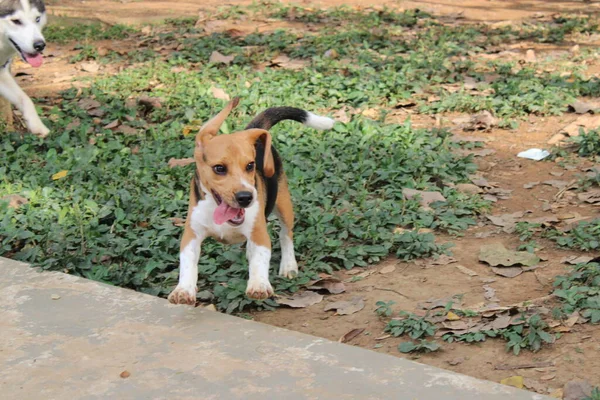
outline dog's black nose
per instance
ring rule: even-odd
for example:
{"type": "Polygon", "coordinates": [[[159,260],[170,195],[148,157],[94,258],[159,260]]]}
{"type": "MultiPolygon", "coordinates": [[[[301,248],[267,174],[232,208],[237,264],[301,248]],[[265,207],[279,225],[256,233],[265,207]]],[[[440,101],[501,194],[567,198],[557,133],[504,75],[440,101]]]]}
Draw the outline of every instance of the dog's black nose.
{"type": "Polygon", "coordinates": [[[249,206],[253,199],[253,195],[251,192],[247,191],[242,191],[237,193],[236,193],[235,197],[237,202],[240,206],[244,208],[249,206]]]}
{"type": "Polygon", "coordinates": [[[36,51],[40,52],[44,50],[46,45],[44,41],[42,40],[38,40],[33,43],[33,47],[36,51]]]}

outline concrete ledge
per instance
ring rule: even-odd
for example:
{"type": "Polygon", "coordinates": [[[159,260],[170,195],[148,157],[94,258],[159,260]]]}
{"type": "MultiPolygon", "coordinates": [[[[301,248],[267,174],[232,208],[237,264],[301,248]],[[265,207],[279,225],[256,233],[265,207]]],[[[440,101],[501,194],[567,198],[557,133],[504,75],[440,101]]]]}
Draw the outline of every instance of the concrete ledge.
{"type": "Polygon", "coordinates": [[[542,399],[546,397],[362,349],[218,313],[182,306],[172,306],[165,300],[59,273],[39,272],[24,264],[0,258],[0,391],[2,399],[261,399],[503,399],[542,399]],[[131,374],[127,379],[119,376],[124,369],[131,374]]]}

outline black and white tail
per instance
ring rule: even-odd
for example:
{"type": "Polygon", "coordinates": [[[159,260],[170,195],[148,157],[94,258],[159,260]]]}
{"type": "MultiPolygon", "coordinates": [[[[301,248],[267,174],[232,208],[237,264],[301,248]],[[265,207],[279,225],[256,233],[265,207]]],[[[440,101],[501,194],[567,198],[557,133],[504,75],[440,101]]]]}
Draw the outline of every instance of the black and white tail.
{"type": "Polygon", "coordinates": [[[286,120],[293,120],[318,130],[327,130],[332,128],[335,121],[331,118],[320,116],[315,114],[298,108],[288,107],[273,107],[264,111],[255,117],[248,125],[245,129],[251,129],[255,128],[268,130],[269,129],[281,121],[286,120]]]}

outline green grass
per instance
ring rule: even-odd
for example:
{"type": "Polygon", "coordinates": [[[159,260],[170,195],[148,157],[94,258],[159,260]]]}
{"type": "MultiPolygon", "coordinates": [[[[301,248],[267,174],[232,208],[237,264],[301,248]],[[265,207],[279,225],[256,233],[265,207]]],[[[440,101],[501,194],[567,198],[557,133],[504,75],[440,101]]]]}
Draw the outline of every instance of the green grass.
{"type": "MultiPolygon", "coordinates": [[[[243,102],[223,127],[226,133],[241,128],[257,113],[270,106],[290,105],[325,113],[345,107],[382,109],[382,117],[375,122],[356,114],[348,124],[338,123],[331,132],[317,132],[289,122],[273,129],[274,140],[284,160],[297,215],[295,242],[302,273],[295,281],[272,277],[277,291],[295,291],[319,272],[374,264],[391,255],[406,260],[448,252],[449,245],[436,241],[434,233],[418,233],[419,228],[457,234],[476,223],[476,215],[490,205],[477,196],[462,195],[444,184],[463,182],[476,170],[471,158],[458,156],[447,131],[415,129],[409,120],[399,124],[383,124],[385,113],[403,99],[415,98],[422,113],[488,109],[506,120],[533,114],[561,114],[574,96],[600,94],[599,81],[536,72],[533,67],[523,67],[515,75],[512,64],[499,61],[481,65],[465,57],[484,53],[503,41],[522,40],[522,36],[553,37],[596,29],[590,19],[555,21],[536,30],[493,29],[480,25],[443,26],[429,15],[417,11],[393,12],[388,10],[360,12],[344,8],[322,11],[276,5],[268,9],[271,17],[312,23],[317,31],[254,33],[238,38],[225,33],[208,35],[190,19],[165,21],[150,38],[124,26],[81,25],[62,28],[50,25],[46,31],[47,40],[60,43],[73,41],[82,47],[73,62],[89,59],[145,63],[132,69],[95,79],[88,89],[67,91],[46,115],[53,134],[44,140],[12,133],[0,135],[0,196],[19,192],[30,202],[15,211],[0,201],[0,254],[28,262],[46,269],[59,270],[165,297],[176,283],[180,229],[169,218],[186,216],[188,185],[193,167],[171,169],[166,166],[168,159],[192,156],[193,138],[182,136],[184,125],[213,116],[224,104],[212,96],[211,86],[222,88],[243,102]],[[92,41],[103,39],[117,40],[132,36],[179,50],[161,56],[151,48],[133,50],[126,56],[99,56],[92,41]],[[486,72],[500,75],[487,98],[462,91],[451,93],[443,85],[461,83],[467,75],[482,81],[486,72]],[[447,200],[424,212],[416,200],[404,201],[401,188],[441,191],[447,200]],[[257,68],[281,53],[307,61],[306,69],[297,70],[257,68]],[[140,114],[128,101],[147,94],[161,98],[162,108],[140,114]],[[138,135],[128,135],[102,128],[116,119],[138,130],[138,135]],[[90,96],[101,103],[100,112],[91,117],[77,102],[90,96]],[[236,57],[230,66],[206,63],[214,50],[236,57]],[[68,170],[66,178],[52,181],[53,173],[68,170]],[[428,103],[426,93],[438,94],[441,100],[428,103]],[[339,57],[327,58],[325,52],[335,49],[339,57]],[[393,233],[397,226],[409,229],[401,234],[393,233]]],[[[239,246],[226,247],[209,240],[203,246],[200,264],[199,297],[210,299],[226,312],[240,311],[249,306],[274,307],[274,301],[252,302],[244,296],[248,265],[239,246]]],[[[222,9],[220,18],[238,19],[258,9],[222,9]]],[[[274,241],[273,267],[279,262],[278,243],[274,241]]]]}
{"type": "Polygon", "coordinates": [[[49,24],[44,31],[44,35],[47,42],[62,44],[73,41],[78,43],[100,40],[120,40],[128,37],[137,31],[134,28],[120,24],[110,26],[106,26],[101,24],[93,24],[79,23],[65,26],[57,23],[55,24],[49,24]]]}

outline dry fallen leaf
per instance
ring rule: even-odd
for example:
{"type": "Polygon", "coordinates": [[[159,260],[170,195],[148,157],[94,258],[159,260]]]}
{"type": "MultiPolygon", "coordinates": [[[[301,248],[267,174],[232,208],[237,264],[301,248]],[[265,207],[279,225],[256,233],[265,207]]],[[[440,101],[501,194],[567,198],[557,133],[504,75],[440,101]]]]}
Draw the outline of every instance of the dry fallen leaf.
{"type": "Polygon", "coordinates": [[[491,215],[486,216],[494,225],[498,226],[503,227],[503,231],[507,233],[511,233],[513,232],[518,221],[517,220],[523,217],[526,212],[517,212],[510,214],[495,215],[491,215]]]}
{"type": "Polygon", "coordinates": [[[336,278],[331,277],[329,278],[321,279],[311,284],[306,288],[313,290],[325,290],[332,294],[337,294],[345,292],[345,286],[343,282],[336,278]]]}
{"type": "Polygon", "coordinates": [[[395,271],[396,267],[393,265],[389,265],[384,267],[378,272],[381,274],[387,274],[395,271]]]}
{"type": "Polygon", "coordinates": [[[552,373],[550,374],[544,375],[539,378],[540,380],[545,381],[553,380],[556,376],[556,374],[552,373]]]}
{"type": "Polygon", "coordinates": [[[574,256],[570,256],[564,257],[561,261],[561,263],[567,263],[572,265],[576,265],[582,263],[587,263],[593,259],[593,257],[589,256],[582,256],[572,255],[574,256]]]}
{"type": "Polygon", "coordinates": [[[356,296],[349,301],[342,301],[334,302],[330,304],[325,307],[324,311],[336,310],[336,315],[346,315],[353,314],[363,309],[365,306],[364,300],[360,297],[356,296]]]}
{"type": "Polygon", "coordinates": [[[583,193],[579,193],[577,198],[581,201],[592,204],[600,203],[600,189],[595,189],[583,193]]]}
{"type": "Polygon", "coordinates": [[[221,63],[227,65],[228,65],[233,61],[235,57],[233,56],[226,56],[221,53],[217,51],[213,51],[210,56],[209,61],[209,63],[221,63]]]}
{"type": "Polygon", "coordinates": [[[57,180],[65,178],[68,174],[69,171],[67,170],[62,170],[52,175],[52,180],[57,180]]]}
{"type": "Polygon", "coordinates": [[[524,386],[529,390],[539,393],[547,393],[546,391],[547,387],[546,385],[538,381],[529,378],[525,378],[524,381],[524,386]]]}
{"type": "Polygon", "coordinates": [[[420,203],[423,208],[429,208],[429,205],[434,202],[445,202],[446,198],[439,192],[423,191],[407,188],[403,188],[402,191],[404,198],[408,200],[412,199],[414,197],[420,197],[420,203]]]}
{"type": "Polygon", "coordinates": [[[122,378],[126,378],[130,377],[131,373],[125,370],[120,373],[120,377],[122,378]]]}
{"type": "Polygon", "coordinates": [[[483,111],[479,113],[474,115],[473,115],[467,123],[463,126],[463,130],[467,131],[484,130],[488,130],[497,125],[498,121],[489,111],[483,111]]]}
{"type": "Polygon", "coordinates": [[[523,389],[524,385],[524,378],[521,376],[511,376],[511,377],[503,379],[499,382],[502,384],[515,387],[519,389],[523,389]]]}
{"type": "Polygon", "coordinates": [[[463,357],[457,357],[451,360],[448,360],[447,363],[452,366],[456,366],[456,365],[460,364],[465,361],[465,358],[463,357]]]}
{"type": "Polygon", "coordinates": [[[80,108],[87,111],[91,109],[100,107],[101,103],[93,99],[86,98],[78,101],[77,105],[80,108]]]}
{"type": "Polygon", "coordinates": [[[478,275],[477,273],[472,270],[461,265],[455,265],[456,268],[463,273],[469,276],[473,277],[478,275]]]}
{"type": "Polygon", "coordinates": [[[271,60],[271,67],[280,67],[285,69],[296,70],[300,70],[305,68],[309,63],[309,62],[305,60],[295,59],[291,59],[287,56],[281,55],[271,60]]]}
{"type": "Polygon", "coordinates": [[[574,121],[563,128],[562,131],[572,137],[579,136],[580,127],[586,131],[597,128],[600,124],[600,115],[592,115],[586,114],[580,116],[574,121]]]}
{"type": "Polygon", "coordinates": [[[595,113],[600,107],[600,103],[593,101],[587,101],[577,100],[568,105],[570,111],[574,112],[577,114],[585,114],[590,112],[595,113]]]}
{"type": "Polygon", "coordinates": [[[484,262],[493,267],[501,266],[502,267],[509,267],[517,265],[528,266],[530,267],[538,264],[540,260],[536,255],[525,251],[511,251],[505,248],[503,244],[499,243],[492,243],[494,244],[485,245],[480,248],[479,260],[484,262]]]}
{"type": "Polygon", "coordinates": [[[304,308],[318,303],[322,301],[324,296],[313,291],[303,291],[305,292],[297,293],[288,297],[278,298],[277,303],[281,304],[286,305],[293,308],[304,308]]]}
{"type": "Polygon", "coordinates": [[[338,341],[338,342],[342,343],[346,343],[353,339],[365,331],[365,328],[355,328],[357,329],[353,329],[341,337],[338,341]]]}
{"type": "Polygon", "coordinates": [[[450,321],[456,321],[462,319],[459,316],[451,311],[446,315],[446,319],[450,321]]]}
{"type": "Polygon", "coordinates": [[[96,73],[99,71],[100,66],[97,62],[91,61],[93,62],[85,62],[80,64],[80,66],[81,70],[85,72],[96,73]]]}
{"type": "Polygon", "coordinates": [[[563,400],[582,400],[590,397],[592,392],[592,386],[586,380],[576,379],[577,380],[572,380],[566,383],[563,388],[563,400]]]}
{"type": "Polygon", "coordinates": [[[28,203],[28,200],[20,195],[13,194],[11,195],[3,196],[0,200],[2,200],[8,202],[8,206],[15,209],[18,208],[23,205],[28,203]]]}
{"type": "Polygon", "coordinates": [[[478,194],[483,192],[483,191],[478,185],[465,183],[461,183],[456,185],[456,190],[462,193],[471,194],[478,194]]]}
{"type": "Polygon", "coordinates": [[[496,290],[491,287],[487,285],[483,285],[484,293],[484,297],[487,301],[495,303],[499,303],[500,300],[496,297],[496,290]]]}
{"type": "Polygon", "coordinates": [[[56,294],[52,294],[54,295],[51,295],[51,299],[53,300],[57,300],[61,298],[61,296],[56,294]]]}
{"type": "Polygon", "coordinates": [[[504,267],[500,268],[496,267],[491,267],[492,271],[498,275],[509,278],[513,278],[519,275],[524,272],[522,267],[504,267]]]}
{"type": "Polygon", "coordinates": [[[215,98],[228,101],[230,100],[230,97],[223,89],[217,88],[213,86],[213,87],[210,88],[212,94],[215,98]]]}

